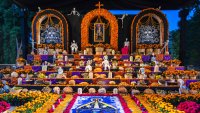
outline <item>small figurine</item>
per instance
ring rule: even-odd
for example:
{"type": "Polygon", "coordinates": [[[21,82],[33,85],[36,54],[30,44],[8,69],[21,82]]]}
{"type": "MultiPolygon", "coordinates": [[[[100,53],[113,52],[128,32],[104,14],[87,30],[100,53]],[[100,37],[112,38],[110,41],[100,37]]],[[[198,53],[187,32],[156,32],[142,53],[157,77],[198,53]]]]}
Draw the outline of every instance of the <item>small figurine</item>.
{"type": "Polygon", "coordinates": [[[92,61],[93,60],[88,60],[87,62],[87,66],[85,68],[86,73],[87,72],[91,72],[92,70],[92,65],[91,67],[92,61]]]}
{"type": "Polygon", "coordinates": [[[156,73],[160,72],[159,69],[158,63],[159,62],[155,61],[154,72],[156,73]]]}
{"type": "Polygon", "coordinates": [[[48,55],[48,48],[44,48],[43,53],[43,55],[48,55]]]}
{"type": "Polygon", "coordinates": [[[184,85],[184,80],[180,78],[180,79],[177,80],[179,84],[180,88],[179,86],[179,94],[183,93],[182,92],[182,90],[186,89],[184,85]]]}
{"type": "Polygon", "coordinates": [[[77,90],[78,94],[82,94],[82,88],[78,88],[78,92],[77,90]]]}
{"type": "Polygon", "coordinates": [[[102,64],[104,68],[104,70],[107,70],[107,67],[110,71],[110,65],[108,60],[108,56],[106,54],[106,57],[105,55],[103,59],[105,60],[102,62],[102,64]]]}
{"type": "Polygon", "coordinates": [[[126,41],[124,43],[124,47],[129,47],[130,43],[126,37],[126,41]]]}
{"type": "Polygon", "coordinates": [[[71,46],[71,51],[72,55],[73,53],[77,53],[78,51],[78,46],[76,42],[75,41],[74,39],[73,42],[72,41],[70,48],[71,46]]]}
{"type": "Polygon", "coordinates": [[[139,74],[138,78],[140,79],[144,79],[148,76],[146,76],[145,71],[144,64],[141,64],[142,67],[139,69],[139,74]]]}
{"type": "Polygon", "coordinates": [[[130,56],[129,59],[132,63],[133,61],[133,56],[130,56]]]}
{"type": "Polygon", "coordinates": [[[115,55],[115,50],[112,50],[112,55],[115,55]]]}
{"type": "Polygon", "coordinates": [[[67,15],[73,15],[71,14],[75,15],[80,16],[80,14],[77,10],[76,12],[76,8],[73,8],[73,9],[70,14],[67,15]]]}
{"type": "Polygon", "coordinates": [[[63,74],[63,70],[62,67],[59,67],[58,72],[58,74],[63,74]]]}
{"type": "Polygon", "coordinates": [[[152,52],[151,62],[155,62],[156,60],[155,54],[153,53],[152,52]]]}

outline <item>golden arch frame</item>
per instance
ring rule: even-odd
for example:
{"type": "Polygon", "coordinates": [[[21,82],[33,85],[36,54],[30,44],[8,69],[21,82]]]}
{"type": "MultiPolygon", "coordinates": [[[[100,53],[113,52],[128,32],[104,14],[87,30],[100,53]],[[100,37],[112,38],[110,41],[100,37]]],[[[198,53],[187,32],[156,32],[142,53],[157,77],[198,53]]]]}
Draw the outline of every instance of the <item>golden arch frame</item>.
{"type": "MultiPolygon", "coordinates": [[[[140,21],[143,17],[150,16],[150,15],[154,17],[159,23],[160,27],[160,45],[163,45],[164,41],[168,40],[169,33],[168,32],[168,22],[165,15],[159,10],[157,9],[152,8],[148,8],[143,10],[138,14],[136,15],[132,21],[131,28],[131,54],[133,51],[133,44],[134,42],[136,47],[137,46],[138,32],[138,26],[140,21]],[[135,34],[132,33],[134,32],[135,34]],[[134,39],[135,37],[135,41],[134,39]]],[[[168,50],[168,46],[166,49],[168,50]]]]}
{"type": "Polygon", "coordinates": [[[89,29],[90,23],[95,17],[100,16],[104,17],[110,24],[111,31],[109,32],[111,32],[110,43],[115,50],[118,50],[118,23],[116,17],[109,12],[108,10],[102,8],[100,9],[95,9],[87,13],[84,17],[81,24],[81,49],[83,50],[87,45],[88,43],[89,45],[89,29]]]}
{"type": "Polygon", "coordinates": [[[68,50],[69,42],[69,38],[68,34],[69,36],[68,27],[68,23],[66,19],[63,14],[58,11],[54,9],[44,9],[46,10],[42,10],[35,15],[32,21],[32,38],[36,43],[36,49],[38,44],[39,44],[40,36],[40,29],[42,21],[49,16],[57,18],[61,23],[61,30],[62,44],[64,48],[62,48],[68,51],[69,49],[68,50]]]}

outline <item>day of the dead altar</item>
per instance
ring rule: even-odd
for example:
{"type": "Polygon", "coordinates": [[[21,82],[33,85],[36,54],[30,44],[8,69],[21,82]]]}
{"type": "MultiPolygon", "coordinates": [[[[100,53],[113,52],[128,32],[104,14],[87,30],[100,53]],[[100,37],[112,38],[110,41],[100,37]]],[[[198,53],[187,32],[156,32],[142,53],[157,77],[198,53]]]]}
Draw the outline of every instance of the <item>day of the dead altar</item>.
{"type": "MultiPolygon", "coordinates": [[[[124,27],[119,27],[119,19],[107,10],[103,8],[103,4],[99,3],[95,5],[97,8],[85,14],[81,22],[81,36],[79,40],[69,38],[70,30],[68,19],[60,11],[53,9],[46,9],[38,11],[34,17],[32,23],[32,37],[31,50],[26,59],[19,57],[16,60],[16,69],[7,68],[0,70],[1,75],[0,88],[0,112],[27,113],[107,113],[111,112],[120,113],[196,113],[200,112],[199,76],[199,72],[194,70],[188,70],[183,66],[181,66],[181,61],[172,57],[168,51],[168,23],[166,18],[160,9],[148,8],[143,10],[133,18],[130,28],[130,37],[119,39],[118,31],[124,27]]],[[[79,17],[80,13],[74,8],[68,16],[75,16],[79,17]]]]}

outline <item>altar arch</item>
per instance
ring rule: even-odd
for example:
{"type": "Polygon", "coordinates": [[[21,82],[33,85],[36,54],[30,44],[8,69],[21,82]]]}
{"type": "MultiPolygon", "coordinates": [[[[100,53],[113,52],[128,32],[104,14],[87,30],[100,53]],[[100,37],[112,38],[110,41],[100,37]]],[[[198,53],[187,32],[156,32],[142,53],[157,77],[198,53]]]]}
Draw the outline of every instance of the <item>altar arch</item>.
{"type": "Polygon", "coordinates": [[[167,40],[168,40],[169,33],[168,32],[168,21],[165,14],[163,14],[159,9],[149,8],[143,10],[138,14],[136,15],[132,21],[131,28],[131,52],[134,52],[136,49],[137,44],[138,42],[137,43],[138,34],[139,24],[137,23],[141,22],[139,21],[145,17],[150,16],[151,16],[158,21],[158,22],[160,26],[160,43],[158,44],[163,45],[163,43],[167,40]]]}
{"type": "Polygon", "coordinates": [[[109,12],[108,10],[101,8],[99,9],[95,9],[87,13],[84,17],[81,23],[81,48],[82,50],[86,47],[89,42],[89,26],[92,20],[93,19],[99,15],[100,16],[105,18],[110,24],[110,29],[111,27],[110,32],[111,32],[110,43],[115,50],[118,50],[118,23],[116,17],[109,12]]]}
{"type": "Polygon", "coordinates": [[[54,9],[44,9],[46,10],[42,10],[38,12],[37,13],[34,17],[32,21],[32,38],[36,43],[35,45],[37,49],[37,45],[40,44],[40,35],[41,25],[44,20],[49,17],[53,17],[57,19],[62,23],[60,23],[61,25],[61,29],[60,33],[61,31],[62,44],[64,48],[63,49],[68,51],[69,50],[68,46],[69,48],[69,38],[68,23],[66,19],[63,14],[62,14],[58,11],[54,9]]]}

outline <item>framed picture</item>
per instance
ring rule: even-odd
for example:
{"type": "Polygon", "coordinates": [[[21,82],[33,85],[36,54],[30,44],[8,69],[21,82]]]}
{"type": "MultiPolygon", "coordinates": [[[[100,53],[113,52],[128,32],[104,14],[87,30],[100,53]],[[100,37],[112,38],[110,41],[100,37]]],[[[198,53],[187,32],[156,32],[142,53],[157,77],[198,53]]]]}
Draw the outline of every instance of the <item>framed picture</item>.
{"type": "Polygon", "coordinates": [[[94,42],[104,42],[105,40],[105,27],[104,23],[94,23],[94,42]]]}

